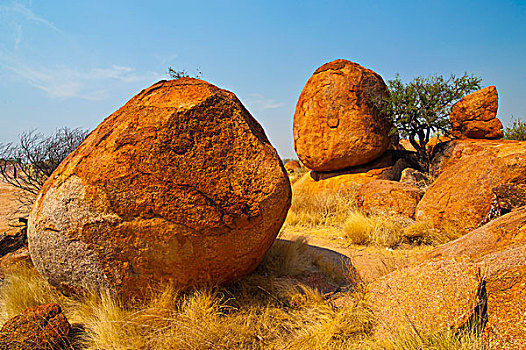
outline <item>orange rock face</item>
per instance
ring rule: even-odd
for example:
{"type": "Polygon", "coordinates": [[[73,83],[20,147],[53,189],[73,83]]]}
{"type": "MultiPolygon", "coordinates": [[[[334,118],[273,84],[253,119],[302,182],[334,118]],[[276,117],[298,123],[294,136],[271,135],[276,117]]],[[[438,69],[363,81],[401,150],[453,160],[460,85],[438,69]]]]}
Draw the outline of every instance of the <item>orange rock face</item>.
{"type": "Polygon", "coordinates": [[[345,170],[330,172],[319,172],[311,171],[307,173],[293,185],[294,192],[301,192],[309,194],[314,194],[326,192],[355,192],[363,185],[377,179],[389,179],[393,177],[393,172],[394,158],[389,154],[385,154],[384,156],[366,165],[349,168],[345,170]]]}
{"type": "Polygon", "coordinates": [[[375,180],[360,187],[357,193],[358,203],[363,209],[374,212],[384,214],[405,216],[410,218],[414,217],[416,207],[424,192],[416,186],[395,181],[383,180],[375,180]]]}
{"type": "Polygon", "coordinates": [[[366,299],[370,305],[377,321],[375,329],[375,337],[379,339],[388,339],[400,332],[417,330],[419,334],[426,334],[449,328],[457,329],[463,326],[473,315],[476,307],[483,301],[480,291],[482,281],[479,268],[475,264],[459,259],[443,259],[423,263],[396,271],[380,278],[367,287],[366,299]]]}
{"type": "Polygon", "coordinates": [[[389,133],[391,125],[387,117],[379,113],[374,104],[388,96],[388,90],[383,80],[378,74],[355,63],[345,60],[336,60],[319,67],[306,84],[299,98],[294,116],[293,129],[295,148],[297,155],[307,168],[317,171],[332,171],[367,163],[379,157],[390,145],[389,133]]]}
{"type": "Polygon", "coordinates": [[[464,97],[452,106],[450,118],[452,126],[452,135],[457,138],[494,139],[499,139],[503,137],[502,124],[496,117],[498,106],[498,93],[495,86],[489,86],[489,87],[476,91],[464,97]]]}
{"type": "Polygon", "coordinates": [[[71,327],[65,316],[62,313],[60,306],[56,304],[46,304],[41,306],[31,307],[26,309],[19,315],[12,318],[5,323],[0,332],[0,349],[35,350],[62,349],[66,342],[71,327]]]}
{"type": "Polygon", "coordinates": [[[486,283],[487,299],[487,323],[482,336],[490,349],[521,349],[526,348],[526,315],[524,307],[526,303],[526,207],[522,207],[488,223],[456,240],[438,247],[422,256],[422,260],[431,259],[439,257],[469,257],[481,267],[481,271],[486,283]]]}
{"type": "Polygon", "coordinates": [[[76,150],[65,159],[39,192],[29,218],[28,235],[30,253],[37,270],[53,284],[64,290],[82,291],[85,286],[103,286],[113,289],[124,297],[140,296],[147,286],[170,281],[177,287],[184,288],[207,283],[228,283],[252,271],[259,263],[274,240],[286,216],[291,200],[290,184],[280,159],[261,128],[234,94],[197,79],[184,78],[179,80],[161,81],[144,90],[99,125],[76,150]]]}
{"type": "Polygon", "coordinates": [[[490,219],[493,211],[497,209],[498,205],[495,200],[494,189],[503,184],[526,184],[526,142],[498,140],[457,140],[450,143],[448,154],[444,158],[440,174],[435,181],[428,189],[417,206],[416,215],[417,220],[428,220],[437,225],[447,224],[462,231],[467,232],[482,225],[490,219]]]}

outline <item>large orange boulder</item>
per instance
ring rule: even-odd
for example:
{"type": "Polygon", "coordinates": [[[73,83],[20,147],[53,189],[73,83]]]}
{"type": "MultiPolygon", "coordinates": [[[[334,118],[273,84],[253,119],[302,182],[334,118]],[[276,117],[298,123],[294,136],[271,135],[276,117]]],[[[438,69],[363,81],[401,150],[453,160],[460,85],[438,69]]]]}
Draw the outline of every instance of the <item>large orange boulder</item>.
{"type": "Polygon", "coordinates": [[[390,144],[389,132],[391,127],[389,119],[378,110],[377,105],[383,98],[388,97],[388,90],[383,80],[378,74],[355,63],[340,59],[325,64],[316,70],[312,76],[307,82],[298,100],[293,123],[293,130],[295,149],[299,158],[307,168],[317,171],[331,171],[338,170],[367,163],[381,156],[390,144]]]}
{"type": "Polygon", "coordinates": [[[416,213],[417,220],[428,220],[438,226],[445,225],[467,232],[480,226],[494,217],[500,210],[498,202],[505,202],[501,199],[496,201],[495,191],[503,184],[512,184],[518,186],[526,183],[526,142],[499,140],[456,140],[450,142],[444,154],[438,177],[428,189],[417,206],[416,213]]]}
{"type": "Polygon", "coordinates": [[[270,144],[262,128],[232,93],[197,79],[185,78],[177,80],[160,81],[137,95],[124,106],[104,120],[73,153],[63,161],[39,192],[29,218],[28,235],[30,253],[36,269],[54,285],[64,290],[82,291],[85,286],[103,286],[116,291],[124,297],[139,296],[149,286],[169,281],[179,288],[212,283],[224,284],[244,276],[257,266],[274,240],[286,216],[291,200],[290,183],[277,152],[270,144]]]}
{"type": "Polygon", "coordinates": [[[0,349],[11,350],[39,350],[62,349],[67,348],[69,344],[68,337],[71,327],[58,304],[46,304],[25,309],[22,313],[8,320],[3,326],[0,332],[0,349]]]}
{"type": "Polygon", "coordinates": [[[487,303],[487,323],[482,336],[490,349],[521,349],[526,348],[526,315],[524,305],[526,305],[526,207],[521,207],[453,241],[438,247],[422,256],[422,261],[439,258],[448,258],[469,257],[480,266],[482,275],[486,283],[487,303]]]}
{"type": "Polygon", "coordinates": [[[454,137],[459,138],[492,139],[499,139],[503,137],[502,124],[496,116],[498,105],[498,93],[495,86],[490,86],[474,92],[464,97],[452,106],[450,117],[452,128],[451,132],[454,137]]]}
{"type": "Polygon", "coordinates": [[[379,214],[405,216],[405,217],[414,218],[416,207],[424,192],[417,186],[396,181],[384,180],[374,180],[360,187],[357,193],[357,201],[359,206],[368,211],[374,212],[379,214]]]}
{"type": "Polygon", "coordinates": [[[366,298],[376,319],[375,336],[379,339],[388,339],[407,332],[417,332],[420,336],[451,328],[458,329],[464,326],[476,315],[478,306],[484,303],[484,295],[481,291],[483,286],[479,268],[467,259],[443,259],[431,261],[401,269],[379,278],[367,287],[366,298]]]}

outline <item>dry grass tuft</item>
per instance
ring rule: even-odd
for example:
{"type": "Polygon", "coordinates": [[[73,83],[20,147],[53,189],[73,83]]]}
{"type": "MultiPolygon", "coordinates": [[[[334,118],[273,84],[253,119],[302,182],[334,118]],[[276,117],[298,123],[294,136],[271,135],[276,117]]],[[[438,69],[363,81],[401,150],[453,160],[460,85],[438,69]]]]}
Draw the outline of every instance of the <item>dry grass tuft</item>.
{"type": "Polygon", "coordinates": [[[2,305],[8,316],[12,316],[28,306],[50,302],[57,302],[63,306],[64,311],[71,323],[81,323],[85,330],[81,335],[83,340],[74,342],[86,349],[126,350],[137,349],[332,349],[476,349],[466,346],[467,342],[454,334],[444,334],[436,339],[399,339],[386,345],[375,342],[372,336],[374,322],[372,314],[364,301],[362,289],[354,288],[355,292],[343,294],[353,301],[344,307],[336,307],[332,301],[318,291],[294,281],[290,276],[312,268],[316,263],[307,252],[304,239],[293,242],[277,241],[263,262],[252,275],[228,287],[212,287],[183,292],[168,284],[158,291],[152,290],[147,300],[126,305],[108,291],[94,291],[76,299],[66,298],[40,278],[31,266],[27,265],[13,270],[1,287],[2,305]]]}
{"type": "Polygon", "coordinates": [[[356,207],[355,195],[353,193],[331,192],[328,191],[315,194],[310,194],[302,192],[293,192],[292,204],[285,223],[289,226],[313,227],[317,226],[338,225],[344,222],[346,218],[356,207]]]}
{"type": "Polygon", "coordinates": [[[4,322],[8,319],[20,313],[25,309],[29,307],[50,303],[55,303],[62,304],[68,300],[53,287],[43,279],[31,265],[27,263],[21,263],[13,267],[7,274],[5,279],[2,284],[0,291],[2,317],[4,322]]]}
{"type": "Polygon", "coordinates": [[[348,216],[343,225],[343,229],[346,236],[350,243],[363,245],[370,244],[384,247],[395,248],[402,244],[421,245],[437,245],[442,244],[459,237],[458,231],[452,230],[438,229],[426,221],[414,221],[407,219],[377,215],[370,214],[366,214],[360,211],[353,211],[348,216]]]}

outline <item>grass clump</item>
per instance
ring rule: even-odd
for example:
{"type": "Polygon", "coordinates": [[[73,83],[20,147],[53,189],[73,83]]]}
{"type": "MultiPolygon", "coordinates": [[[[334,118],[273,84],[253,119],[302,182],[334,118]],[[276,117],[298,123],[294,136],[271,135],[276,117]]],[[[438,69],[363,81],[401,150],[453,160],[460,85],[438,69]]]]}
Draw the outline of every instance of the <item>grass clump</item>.
{"type": "Polygon", "coordinates": [[[334,192],[329,191],[312,194],[296,191],[293,195],[292,203],[285,223],[289,226],[313,227],[320,226],[330,226],[339,225],[343,223],[348,215],[355,209],[356,205],[355,197],[353,193],[334,192]]]}
{"type": "MultiPolygon", "coordinates": [[[[253,274],[228,287],[211,287],[182,292],[170,285],[151,291],[145,300],[127,304],[107,290],[89,292],[80,297],[72,298],[64,297],[42,279],[31,266],[25,266],[12,272],[1,287],[2,305],[9,317],[32,305],[58,301],[70,323],[80,324],[84,331],[77,335],[76,344],[83,344],[81,348],[88,349],[126,350],[131,349],[348,349],[369,339],[372,326],[372,316],[364,303],[357,303],[351,308],[333,308],[327,297],[315,288],[304,285],[294,279],[294,275],[313,268],[315,264],[306,250],[304,239],[293,242],[277,241],[264,261],[253,274]]],[[[359,294],[353,294],[352,298],[359,298],[359,294]]]]}
{"type": "Polygon", "coordinates": [[[438,229],[426,221],[413,221],[409,219],[400,218],[369,214],[357,210],[350,213],[343,225],[345,235],[350,243],[364,245],[368,244],[391,248],[394,248],[403,244],[417,244],[436,245],[445,243],[452,239],[456,238],[458,234],[455,230],[442,229],[438,229]]]}

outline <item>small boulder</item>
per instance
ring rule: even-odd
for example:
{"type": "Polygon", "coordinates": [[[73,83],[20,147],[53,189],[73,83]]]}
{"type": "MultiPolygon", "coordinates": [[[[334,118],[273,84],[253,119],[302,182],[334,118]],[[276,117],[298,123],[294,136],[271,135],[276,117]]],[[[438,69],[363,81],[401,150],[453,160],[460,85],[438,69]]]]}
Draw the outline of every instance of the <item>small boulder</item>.
{"type": "Polygon", "coordinates": [[[148,286],[169,283],[183,289],[205,284],[225,284],[242,277],[255,269],[271,246],[285,219],[291,200],[290,182],[276,151],[269,142],[263,130],[234,94],[199,79],[184,78],[176,80],[161,81],[144,90],[107,118],[59,166],[39,192],[29,218],[28,235],[30,253],[36,269],[53,285],[66,292],[81,292],[87,287],[105,287],[114,291],[125,299],[142,296],[148,286]]]}
{"type": "Polygon", "coordinates": [[[414,218],[415,210],[424,192],[416,186],[395,181],[383,180],[374,180],[360,187],[357,193],[358,205],[367,211],[371,211],[379,214],[396,215],[414,218]]]}
{"type": "Polygon", "coordinates": [[[18,315],[10,319],[5,323],[0,331],[0,349],[5,350],[42,350],[63,349],[68,342],[68,337],[71,327],[58,304],[47,304],[28,308],[18,315]]]}
{"type": "Polygon", "coordinates": [[[355,63],[340,59],[325,64],[316,70],[305,86],[298,100],[294,116],[293,127],[294,142],[297,155],[307,168],[317,171],[333,171],[368,163],[381,156],[391,143],[389,136],[391,125],[388,117],[380,113],[377,107],[378,103],[388,96],[388,90],[383,80],[378,74],[355,63]]]}
{"type": "Polygon", "coordinates": [[[301,168],[301,166],[299,162],[295,160],[291,160],[284,164],[285,170],[289,173],[293,173],[301,168]]]}
{"type": "Polygon", "coordinates": [[[475,318],[479,306],[485,304],[482,281],[479,268],[474,264],[464,259],[441,259],[427,262],[399,270],[379,278],[368,286],[366,293],[366,299],[371,307],[377,322],[374,331],[375,337],[379,339],[389,339],[401,332],[416,332],[423,335],[450,328],[459,329],[475,318]]]}
{"type": "Polygon", "coordinates": [[[495,217],[499,210],[494,192],[499,186],[507,184],[521,185],[526,184],[526,142],[499,140],[456,140],[451,142],[439,158],[440,160],[439,175],[426,192],[417,206],[416,219],[429,221],[436,226],[447,225],[465,233],[470,231],[484,224],[495,217]]]}
{"type": "Polygon", "coordinates": [[[499,139],[503,137],[502,124],[496,117],[498,106],[498,93],[495,86],[490,86],[465,96],[452,106],[450,118],[452,128],[451,132],[454,137],[459,138],[490,139],[499,139]]]}

